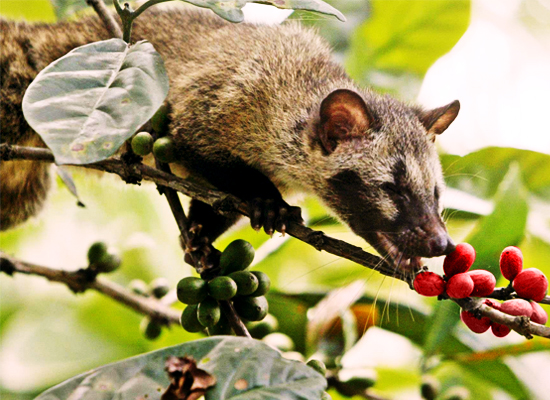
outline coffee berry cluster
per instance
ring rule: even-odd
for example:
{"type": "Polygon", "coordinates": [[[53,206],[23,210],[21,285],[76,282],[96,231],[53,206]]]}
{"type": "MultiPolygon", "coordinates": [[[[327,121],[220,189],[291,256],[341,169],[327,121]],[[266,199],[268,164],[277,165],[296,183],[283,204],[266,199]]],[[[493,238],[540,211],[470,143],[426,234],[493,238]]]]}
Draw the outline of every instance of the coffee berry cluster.
{"type": "MultiPolygon", "coordinates": [[[[476,254],[474,249],[469,243],[462,243],[456,246],[455,251],[445,257],[443,268],[445,273],[444,278],[430,271],[424,271],[418,274],[413,283],[415,290],[420,294],[426,296],[439,296],[446,293],[449,297],[457,299],[469,297],[485,297],[491,295],[495,289],[496,279],[492,273],[483,269],[469,270],[475,260],[476,254]]],[[[526,316],[534,322],[544,325],[548,320],[548,316],[544,310],[537,302],[542,300],[546,295],[548,288],[548,280],[542,272],[535,268],[523,269],[523,256],[520,249],[510,245],[502,251],[500,258],[500,269],[503,276],[511,282],[511,286],[518,298],[505,301],[501,303],[492,299],[484,299],[483,303],[488,306],[507,314],[515,316],[526,316]]],[[[474,333],[482,333],[491,328],[493,334],[498,337],[504,337],[510,332],[510,328],[504,325],[493,322],[487,317],[477,318],[473,312],[462,310],[461,315],[462,320],[474,333]]]]}
{"type": "Polygon", "coordinates": [[[166,131],[168,120],[167,114],[168,112],[168,107],[163,104],[151,119],[151,127],[156,134],[154,135],[146,131],[139,132],[134,135],[130,142],[131,147],[134,153],[140,156],[146,156],[152,153],[157,160],[164,163],[170,163],[175,161],[177,157],[176,152],[176,147],[174,141],[171,136],[163,136],[166,131]]]}
{"type": "Polygon", "coordinates": [[[261,271],[251,271],[247,270],[254,258],[254,250],[250,243],[243,240],[235,240],[226,247],[220,258],[220,275],[208,281],[197,277],[187,277],[180,280],[177,286],[177,298],[183,303],[188,305],[184,310],[181,317],[182,328],[190,332],[198,332],[207,328],[212,329],[219,323],[222,318],[219,301],[231,301],[238,315],[247,321],[260,321],[268,314],[268,303],[264,295],[268,292],[270,285],[269,277],[261,271]]]}

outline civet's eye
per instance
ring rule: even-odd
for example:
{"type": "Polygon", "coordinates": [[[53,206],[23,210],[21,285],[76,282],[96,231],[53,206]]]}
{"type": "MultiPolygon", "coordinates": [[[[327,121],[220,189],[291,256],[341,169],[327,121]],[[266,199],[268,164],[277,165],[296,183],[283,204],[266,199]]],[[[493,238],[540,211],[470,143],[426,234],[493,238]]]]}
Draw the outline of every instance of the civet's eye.
{"type": "Polygon", "coordinates": [[[381,188],[388,193],[391,194],[401,195],[401,193],[399,189],[394,183],[390,182],[386,182],[381,185],[381,188]]]}
{"type": "Polygon", "coordinates": [[[435,185],[434,190],[434,198],[437,200],[439,200],[440,196],[440,191],[437,185],[436,187],[435,185]]]}

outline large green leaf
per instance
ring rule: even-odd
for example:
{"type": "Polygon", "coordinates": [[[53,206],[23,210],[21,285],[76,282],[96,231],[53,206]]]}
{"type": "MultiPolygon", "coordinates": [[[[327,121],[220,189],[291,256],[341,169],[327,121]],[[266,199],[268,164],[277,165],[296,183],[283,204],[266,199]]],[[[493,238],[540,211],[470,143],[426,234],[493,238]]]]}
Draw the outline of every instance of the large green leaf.
{"type": "Polygon", "coordinates": [[[550,155],[533,151],[512,148],[488,147],[461,157],[454,155],[442,155],[441,160],[446,176],[446,181],[449,186],[454,187],[484,198],[490,198],[495,194],[499,185],[507,171],[507,166],[514,162],[518,163],[521,168],[522,178],[527,189],[531,192],[546,199],[550,199],[550,155]]]}
{"type": "Polygon", "coordinates": [[[466,370],[473,374],[478,378],[482,379],[504,390],[517,399],[525,399],[529,398],[529,392],[510,368],[499,359],[497,360],[481,360],[462,364],[466,370]]]}
{"type": "Polygon", "coordinates": [[[168,90],[168,80],[162,59],[150,43],[142,41],[130,46],[120,39],[112,39],[78,47],[42,70],[28,88],[23,100],[23,112],[28,123],[37,132],[52,151],[58,164],[85,164],[99,161],[112,155],[137,129],[151,118],[167,96],[168,90]]]}
{"type": "Polygon", "coordinates": [[[449,336],[451,336],[455,326],[459,319],[460,307],[451,301],[447,300],[438,303],[426,327],[426,334],[423,346],[425,355],[428,356],[441,352],[443,344],[449,336]]]}
{"type": "Polygon", "coordinates": [[[481,220],[467,240],[476,250],[476,258],[473,268],[490,270],[496,277],[500,274],[499,265],[499,256],[504,248],[511,245],[518,245],[524,237],[529,209],[527,198],[527,193],[522,183],[520,170],[518,164],[513,164],[510,168],[499,186],[495,199],[495,206],[493,212],[481,220]]]}
{"type": "Polygon", "coordinates": [[[297,9],[308,10],[335,16],[342,21],[346,20],[342,13],[328,4],[320,0],[241,0],[231,1],[209,0],[182,0],[200,7],[209,8],[221,17],[232,22],[242,22],[244,19],[244,15],[241,9],[248,3],[258,3],[271,5],[283,9],[297,9]]]}
{"type": "Polygon", "coordinates": [[[348,72],[355,78],[364,81],[367,73],[373,70],[382,70],[388,72],[410,72],[420,75],[424,75],[428,68],[440,57],[449,51],[456,43],[464,33],[469,23],[470,13],[470,2],[463,0],[430,1],[418,0],[396,0],[392,1],[378,0],[371,0],[372,16],[362,24],[353,36],[349,55],[346,63],[348,72]]]}
{"type": "Polygon", "coordinates": [[[167,348],[101,367],[73,378],[41,394],[36,400],[64,400],[70,398],[78,398],[79,400],[124,399],[133,400],[139,398],[151,400],[160,399],[161,394],[169,385],[168,377],[164,369],[165,360],[170,356],[182,357],[191,355],[197,362],[197,366],[214,376],[217,382],[215,386],[206,392],[206,400],[260,400],[264,399],[307,400],[318,400],[326,386],[326,380],[317,372],[304,364],[282,358],[280,353],[262,342],[251,339],[232,337],[211,337],[167,348]]]}
{"type": "MultiPolygon", "coordinates": [[[[509,393],[510,397],[505,396],[502,398],[526,399],[530,398],[525,388],[518,383],[518,378],[512,374],[510,370],[506,365],[499,361],[493,364],[473,363],[474,364],[452,362],[445,360],[432,372],[441,385],[440,393],[446,393],[448,390],[457,386],[466,386],[470,393],[470,399],[489,400],[495,399],[495,389],[500,388],[509,393]],[[509,382],[501,382],[503,377],[507,377],[509,382]],[[490,376],[493,371],[495,376],[490,376]]],[[[440,398],[446,398],[445,394],[440,398]]]]}

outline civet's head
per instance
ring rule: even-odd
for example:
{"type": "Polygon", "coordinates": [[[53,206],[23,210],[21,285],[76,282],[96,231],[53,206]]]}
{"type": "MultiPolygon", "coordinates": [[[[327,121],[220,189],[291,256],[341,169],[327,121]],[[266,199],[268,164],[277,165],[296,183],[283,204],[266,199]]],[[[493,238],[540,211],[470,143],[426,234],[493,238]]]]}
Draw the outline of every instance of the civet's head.
{"type": "Polygon", "coordinates": [[[454,245],[446,230],[441,214],[442,208],[440,198],[444,185],[439,159],[434,143],[436,136],[442,133],[457,116],[460,106],[459,102],[455,101],[443,107],[428,111],[406,105],[388,96],[383,96],[367,91],[360,94],[352,90],[340,89],[331,93],[322,101],[314,125],[310,131],[310,145],[316,153],[316,159],[324,161],[324,177],[315,185],[317,193],[355,233],[363,238],[399,269],[415,269],[420,267],[420,257],[433,257],[447,254],[454,249],[454,245]]]}

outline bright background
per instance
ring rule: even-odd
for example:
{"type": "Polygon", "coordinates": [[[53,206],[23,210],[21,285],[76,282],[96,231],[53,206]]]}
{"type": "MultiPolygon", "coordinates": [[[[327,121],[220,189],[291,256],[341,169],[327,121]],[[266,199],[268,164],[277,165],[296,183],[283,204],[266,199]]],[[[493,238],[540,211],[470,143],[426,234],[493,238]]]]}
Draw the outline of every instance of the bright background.
{"type": "MultiPolygon", "coordinates": [[[[450,233],[457,242],[466,240],[475,245],[479,256],[473,268],[486,268],[498,275],[498,254],[507,245],[518,245],[525,255],[525,267],[537,267],[550,276],[550,137],[547,121],[550,104],[550,0],[514,0],[354,1],[331,2],[349,18],[347,24],[300,11],[290,16],[316,28],[335,46],[335,55],[357,81],[432,108],[459,98],[462,106],[459,117],[438,141],[449,187],[445,196],[450,233]]],[[[354,346],[340,351],[342,365],[378,373],[374,393],[393,399],[419,399],[419,382],[425,372],[439,379],[443,389],[466,386],[472,399],[550,399],[550,346],[547,339],[527,342],[514,332],[504,339],[495,339],[490,332],[476,336],[458,322],[458,309],[451,303],[421,298],[404,284],[330,255],[319,253],[297,240],[277,237],[269,240],[243,223],[219,240],[220,249],[237,237],[251,241],[257,251],[256,268],[268,273],[274,285],[270,308],[280,321],[282,331],[293,338],[299,351],[311,355],[321,344],[306,342],[305,332],[313,329],[304,312],[332,289],[346,298],[335,305],[346,310],[354,298],[362,296],[358,303],[370,305],[368,317],[377,321],[354,346]]],[[[33,398],[44,389],[88,369],[148,351],[200,337],[176,327],[165,331],[159,340],[150,343],[141,336],[138,328],[141,316],[93,292],[74,296],[66,287],[35,277],[0,275],[0,396],[4,400],[33,398]]],[[[193,273],[182,260],[177,231],[167,204],[152,185],[128,186],[115,177],[87,175],[74,171],[80,197],[87,207],[82,210],[60,181],[41,217],[0,236],[2,250],[27,261],[72,271],[85,266],[88,245],[99,239],[120,249],[124,265],[110,277],[123,285],[137,278],[147,281],[163,276],[175,286],[178,280],[193,273]]],[[[0,15],[52,22],[82,8],[83,0],[1,0],[0,15]]],[[[367,247],[346,228],[333,222],[313,198],[294,198],[291,202],[303,207],[311,226],[337,238],[367,247]]],[[[339,349],[343,338],[328,335],[323,341],[339,349]]],[[[442,259],[429,260],[430,268],[441,273],[442,259]]],[[[499,286],[508,284],[500,277],[499,286]]]]}

